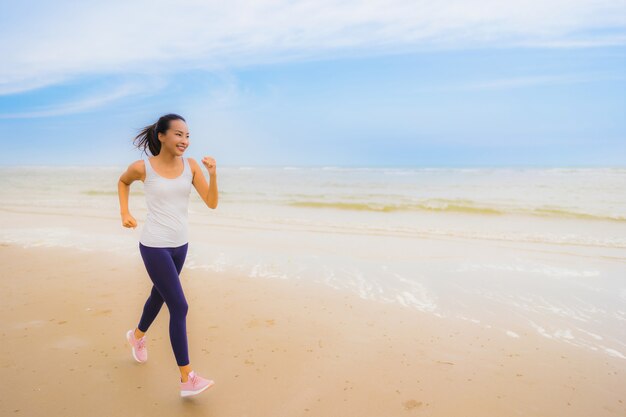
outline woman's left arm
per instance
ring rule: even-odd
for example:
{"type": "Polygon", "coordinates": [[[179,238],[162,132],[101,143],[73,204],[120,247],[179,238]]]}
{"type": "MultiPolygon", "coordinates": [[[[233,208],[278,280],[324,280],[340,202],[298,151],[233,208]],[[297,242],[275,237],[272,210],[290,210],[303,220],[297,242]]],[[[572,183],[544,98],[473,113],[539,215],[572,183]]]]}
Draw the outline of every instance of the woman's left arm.
{"type": "Polygon", "coordinates": [[[217,208],[218,202],[218,190],[217,183],[216,164],[214,159],[208,156],[203,158],[202,162],[209,173],[210,184],[207,184],[207,182],[200,166],[193,158],[188,158],[193,175],[193,179],[192,183],[200,196],[207,206],[212,209],[217,208]]]}

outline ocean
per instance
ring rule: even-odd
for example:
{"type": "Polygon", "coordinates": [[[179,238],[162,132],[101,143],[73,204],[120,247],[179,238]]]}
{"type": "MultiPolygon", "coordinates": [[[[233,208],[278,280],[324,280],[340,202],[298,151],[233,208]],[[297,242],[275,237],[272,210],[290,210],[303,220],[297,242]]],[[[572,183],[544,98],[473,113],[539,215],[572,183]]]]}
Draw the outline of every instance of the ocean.
{"type": "MultiPolygon", "coordinates": [[[[189,251],[184,268],[243,274],[253,279],[311,280],[377,302],[394,303],[445,319],[465,320],[470,325],[494,329],[517,339],[532,331],[558,343],[566,343],[626,360],[626,168],[388,168],[300,167],[218,167],[219,207],[209,210],[193,188],[189,208],[189,251]]],[[[139,257],[138,241],[146,214],[142,182],[131,186],[130,209],[139,224],[136,230],[121,227],[117,182],[125,167],[5,167],[0,167],[0,209],[3,213],[0,242],[30,246],[59,246],[139,257]]]]}

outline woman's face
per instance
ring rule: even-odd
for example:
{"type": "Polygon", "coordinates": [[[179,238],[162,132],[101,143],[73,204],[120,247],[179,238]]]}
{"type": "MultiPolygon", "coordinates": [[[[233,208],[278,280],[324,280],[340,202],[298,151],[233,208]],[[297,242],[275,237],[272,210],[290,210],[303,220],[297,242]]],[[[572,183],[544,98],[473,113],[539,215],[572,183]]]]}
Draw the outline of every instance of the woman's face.
{"type": "Polygon", "coordinates": [[[184,152],[189,145],[189,135],[186,123],[180,119],[170,120],[170,126],[165,134],[159,133],[159,139],[162,143],[161,152],[165,151],[177,156],[183,155],[184,152]]]}

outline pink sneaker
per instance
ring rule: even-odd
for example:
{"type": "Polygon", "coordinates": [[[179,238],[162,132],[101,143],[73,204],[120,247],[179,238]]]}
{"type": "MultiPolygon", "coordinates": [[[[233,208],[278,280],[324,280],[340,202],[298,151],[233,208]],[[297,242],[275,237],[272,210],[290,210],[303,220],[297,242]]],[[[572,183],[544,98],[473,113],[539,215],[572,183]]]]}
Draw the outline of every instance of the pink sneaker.
{"type": "Polygon", "coordinates": [[[183,383],[181,378],[181,388],[180,395],[183,397],[192,396],[200,393],[204,391],[210,387],[214,385],[214,381],[206,379],[198,375],[196,375],[194,371],[191,371],[188,376],[188,381],[183,383]]]}
{"type": "Polygon", "coordinates": [[[136,339],[134,333],[134,329],[130,329],[126,334],[127,341],[131,345],[132,349],[132,353],[135,360],[140,363],[147,361],[148,354],[147,353],[146,342],[146,338],[145,334],[141,339],[136,339]]]}

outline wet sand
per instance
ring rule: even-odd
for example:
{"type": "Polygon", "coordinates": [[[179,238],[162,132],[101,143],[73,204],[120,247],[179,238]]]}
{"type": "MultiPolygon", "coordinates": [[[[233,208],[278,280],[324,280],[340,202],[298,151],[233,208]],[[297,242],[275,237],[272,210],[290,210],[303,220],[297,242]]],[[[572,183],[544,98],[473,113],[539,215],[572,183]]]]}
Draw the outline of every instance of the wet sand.
{"type": "Polygon", "coordinates": [[[516,338],[460,320],[439,317],[398,305],[360,299],[355,295],[306,281],[257,278],[184,268],[181,277],[189,306],[187,322],[191,366],[201,375],[215,380],[215,386],[196,397],[183,399],[179,395],[179,374],[168,337],[169,314],[165,305],[148,332],[148,363],[135,363],[123,335],[137,324],[151,285],[140,257],[56,247],[22,247],[3,244],[0,248],[2,304],[0,374],[1,379],[0,414],[18,416],[112,416],[123,415],[150,416],[197,415],[208,416],[377,416],[626,416],[626,360],[569,346],[529,331],[516,338]]]}

